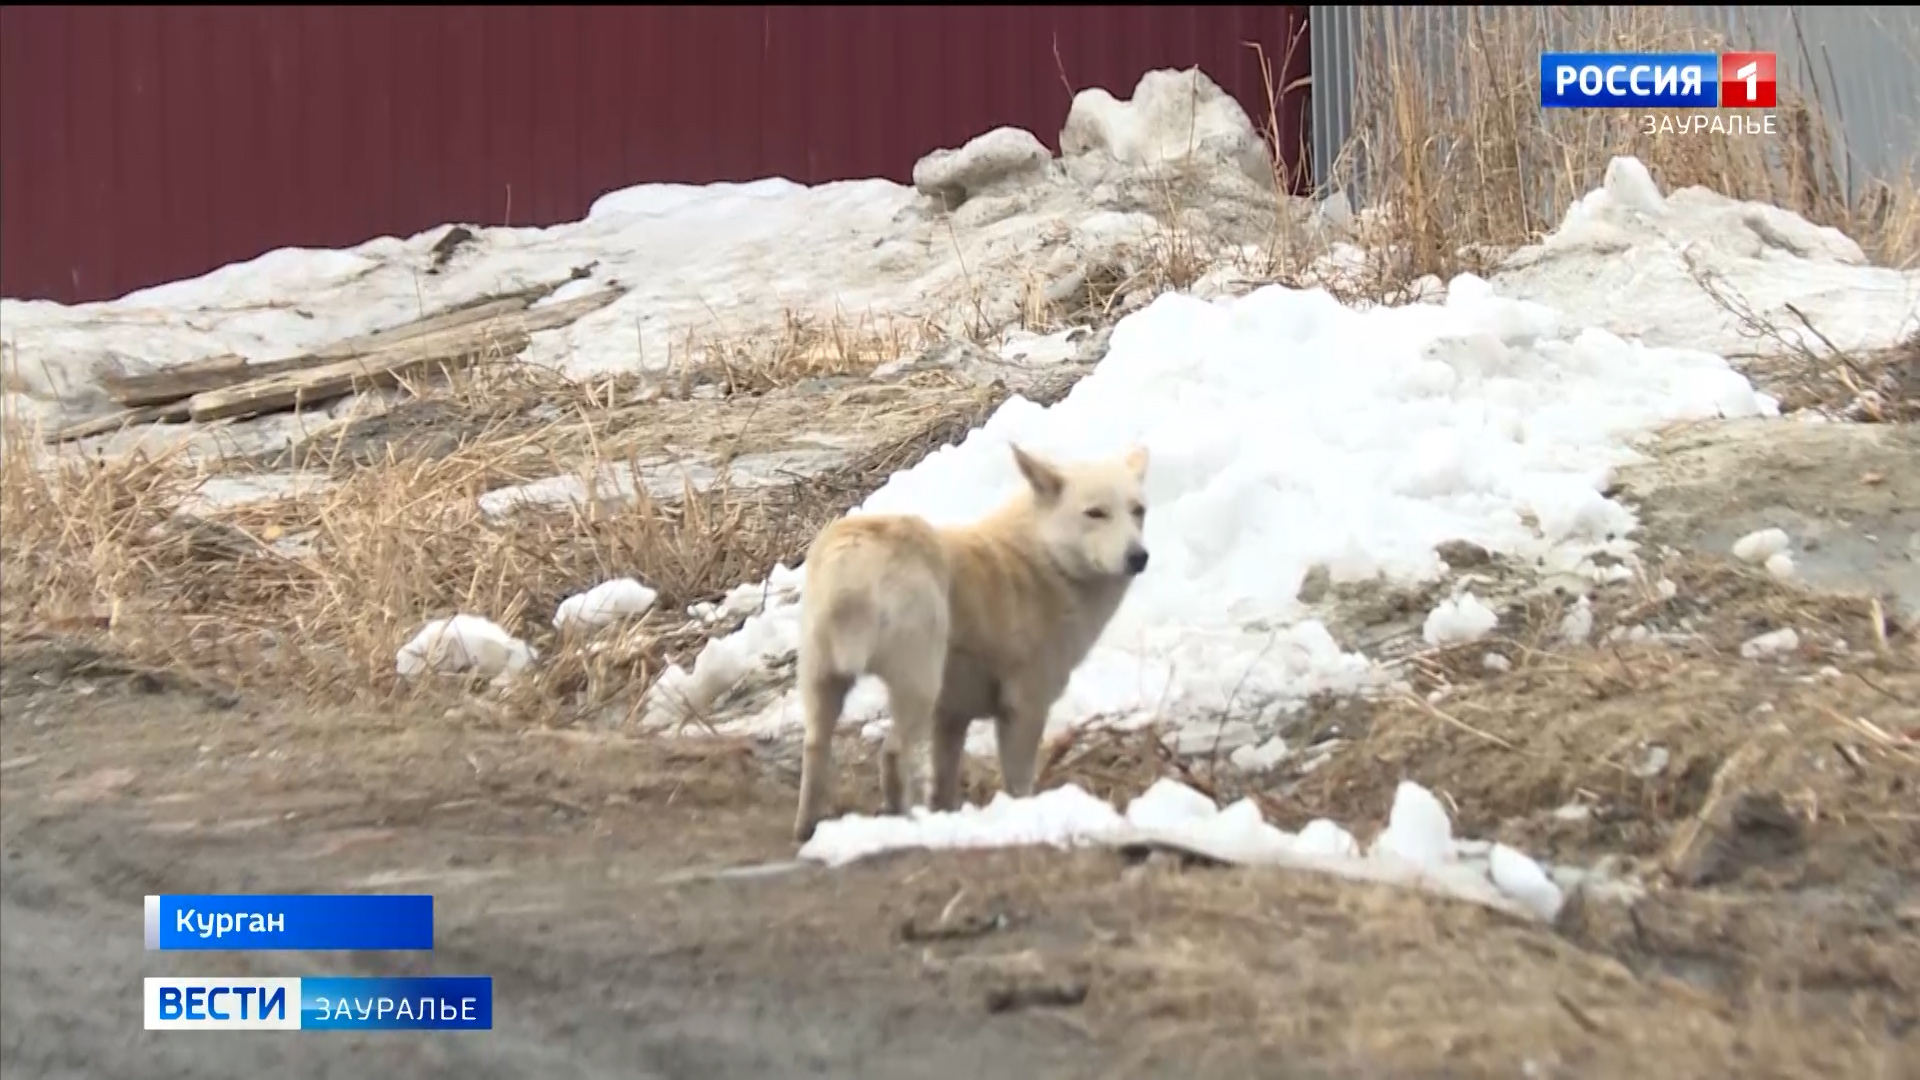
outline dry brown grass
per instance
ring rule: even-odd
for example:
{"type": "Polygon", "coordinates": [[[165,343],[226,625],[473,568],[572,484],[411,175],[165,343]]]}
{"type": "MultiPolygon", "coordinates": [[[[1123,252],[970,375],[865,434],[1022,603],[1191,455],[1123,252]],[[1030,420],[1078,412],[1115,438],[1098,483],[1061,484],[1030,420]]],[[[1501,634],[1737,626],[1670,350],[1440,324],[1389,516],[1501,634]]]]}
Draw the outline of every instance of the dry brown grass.
{"type": "MultiPolygon", "coordinates": [[[[1920,654],[1870,597],[1807,592],[1775,581],[1759,570],[1705,559],[1673,559],[1651,569],[1640,585],[1595,596],[1593,645],[1571,647],[1556,637],[1564,605],[1539,597],[1512,618],[1500,637],[1415,656],[1405,670],[1414,692],[1332,717],[1355,742],[1291,789],[1281,819],[1327,814],[1351,823],[1378,822],[1400,778],[1415,778],[1454,803],[1464,834],[1498,836],[1535,854],[1583,861],[1609,851],[1659,857],[1675,839],[1675,825],[1711,809],[1708,780],[1720,772],[1741,786],[1781,792],[1808,816],[1857,826],[1866,849],[1920,845],[1920,819],[1905,810],[1906,792],[1919,780],[1920,654]],[[1777,627],[1795,627],[1801,646],[1790,664],[1748,660],[1738,652],[1745,639],[1777,627]],[[1607,640],[1608,627],[1644,625],[1669,637],[1664,641],[1607,640]],[[1594,824],[1562,822],[1553,812],[1574,801],[1595,804],[1594,824]],[[1492,651],[1508,658],[1510,671],[1490,675],[1481,659],[1492,651]],[[1652,746],[1669,756],[1664,769],[1646,768],[1652,746]],[[1651,585],[1662,577],[1676,584],[1671,598],[1651,585]]],[[[1844,862],[1848,845],[1831,841],[1827,855],[1844,862]]]]}
{"type": "Polygon", "coordinates": [[[713,385],[728,394],[761,392],[795,385],[810,379],[868,375],[878,366],[906,357],[926,347],[937,335],[930,322],[871,316],[851,317],[839,312],[825,319],[789,310],[783,313],[781,328],[775,334],[703,334],[690,330],[665,381],[668,389],[686,398],[699,385],[713,385]]]}
{"type": "MultiPolygon", "coordinates": [[[[1727,43],[1676,9],[1619,6],[1594,8],[1512,6],[1436,10],[1371,7],[1357,9],[1353,136],[1332,171],[1335,187],[1364,191],[1368,205],[1387,209],[1366,244],[1386,282],[1485,269],[1490,256],[1537,240],[1557,226],[1570,204],[1598,186],[1612,157],[1631,154],[1644,162],[1666,191],[1697,184],[1732,197],[1772,203],[1848,233],[1882,264],[1911,267],[1920,259],[1920,193],[1913,170],[1873,180],[1850,197],[1844,180],[1851,171],[1837,149],[1831,78],[1800,89],[1782,81],[1774,136],[1645,131],[1648,113],[1632,110],[1549,110],[1539,107],[1539,56],[1542,51],[1712,51],[1727,43]]],[[[1653,112],[1656,120],[1703,114],[1653,112]]]]}
{"type": "MultiPolygon", "coordinates": [[[[0,562],[0,624],[10,645],[51,631],[94,640],[116,655],[234,686],[305,690],[325,699],[380,698],[411,691],[393,672],[394,651],[426,621],[458,612],[484,615],[526,639],[544,654],[538,673],[515,689],[509,702],[533,719],[564,722],[639,693],[668,661],[687,659],[704,639],[681,613],[744,582],[762,580],[776,563],[794,564],[817,529],[867,496],[886,476],[982,422],[1007,394],[1004,388],[894,388],[895,400],[845,406],[849,428],[870,425],[864,447],[838,468],[790,483],[736,484],[724,463],[742,428],[754,424],[761,439],[819,424],[828,396],[743,396],[706,402],[631,401],[630,387],[561,385],[542,375],[471,371],[405,405],[460,433],[432,450],[397,452],[379,439],[362,446],[351,466],[339,460],[344,445],[308,449],[302,468],[331,481],[292,496],[217,508],[192,505],[191,495],[210,473],[247,474],[258,462],[191,462],[180,452],[91,461],[72,454],[52,458],[22,422],[7,422],[0,459],[0,516],[6,540],[0,562]],[[476,497],[511,483],[626,464],[639,472],[642,445],[659,445],[658,419],[719,461],[712,486],[661,495],[522,508],[496,518],[483,513],[476,497]],[[599,581],[636,576],[661,593],[654,614],[594,643],[557,637],[549,622],[558,601],[599,581]]],[[[785,371],[818,370],[797,359],[785,371]]]]}

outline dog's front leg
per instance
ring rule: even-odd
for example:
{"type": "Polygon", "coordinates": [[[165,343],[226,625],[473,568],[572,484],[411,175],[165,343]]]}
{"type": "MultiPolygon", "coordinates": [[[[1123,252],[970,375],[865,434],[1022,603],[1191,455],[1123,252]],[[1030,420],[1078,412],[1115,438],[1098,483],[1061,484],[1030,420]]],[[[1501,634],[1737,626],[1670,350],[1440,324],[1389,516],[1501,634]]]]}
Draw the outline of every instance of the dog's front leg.
{"type": "Polygon", "coordinates": [[[1038,752],[1044,733],[1050,701],[1045,695],[1011,687],[1002,692],[1001,710],[996,717],[996,747],[1001,769],[1003,790],[1015,798],[1030,797],[1035,783],[1038,752]]]}
{"type": "Polygon", "coordinates": [[[970,718],[949,713],[937,713],[934,721],[933,744],[933,778],[932,809],[939,811],[952,811],[960,808],[964,777],[965,742],[971,722],[970,718]]]}

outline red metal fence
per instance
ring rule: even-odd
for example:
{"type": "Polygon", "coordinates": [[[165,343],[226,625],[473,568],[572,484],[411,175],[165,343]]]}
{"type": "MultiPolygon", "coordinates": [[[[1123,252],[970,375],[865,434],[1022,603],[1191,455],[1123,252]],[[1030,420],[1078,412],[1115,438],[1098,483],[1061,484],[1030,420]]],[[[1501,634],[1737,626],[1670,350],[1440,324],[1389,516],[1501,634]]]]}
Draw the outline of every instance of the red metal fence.
{"type": "Polygon", "coordinates": [[[918,157],[1002,125],[1024,126],[1054,145],[1073,91],[1099,85],[1123,97],[1146,69],[1199,66],[1269,126],[1268,88],[1296,87],[1274,111],[1279,143],[1297,170],[1306,169],[1306,7],[163,7],[9,6],[0,11],[0,295],[78,302],[111,297],[286,246],[340,247],[453,222],[541,226],[579,218],[599,194],[641,182],[744,180],[779,174],[804,183],[875,175],[905,181],[918,157]]]}

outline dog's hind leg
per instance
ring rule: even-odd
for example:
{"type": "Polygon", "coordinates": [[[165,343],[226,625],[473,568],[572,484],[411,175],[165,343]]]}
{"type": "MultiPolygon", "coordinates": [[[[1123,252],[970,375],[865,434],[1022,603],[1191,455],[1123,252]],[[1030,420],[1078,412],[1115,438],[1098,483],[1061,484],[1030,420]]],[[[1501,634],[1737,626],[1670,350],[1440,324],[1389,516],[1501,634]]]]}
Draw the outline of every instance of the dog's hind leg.
{"type": "Polygon", "coordinates": [[[798,680],[805,712],[805,729],[799,802],[794,828],[795,839],[803,843],[810,839],[818,822],[830,812],[834,776],[832,740],[842,714],[846,697],[855,682],[853,677],[834,672],[812,657],[815,650],[803,649],[799,664],[798,680]]]}
{"type": "Polygon", "coordinates": [[[892,723],[883,745],[881,759],[883,799],[889,814],[904,814],[910,807],[928,804],[929,744],[935,732],[934,707],[937,697],[937,686],[931,693],[907,680],[887,682],[892,723]]]}
{"type": "Polygon", "coordinates": [[[875,672],[887,686],[892,723],[882,749],[881,760],[883,798],[888,813],[899,814],[927,802],[929,744],[935,735],[935,714],[944,675],[949,619],[943,601],[921,606],[914,618],[894,623],[884,654],[876,658],[875,672]]]}

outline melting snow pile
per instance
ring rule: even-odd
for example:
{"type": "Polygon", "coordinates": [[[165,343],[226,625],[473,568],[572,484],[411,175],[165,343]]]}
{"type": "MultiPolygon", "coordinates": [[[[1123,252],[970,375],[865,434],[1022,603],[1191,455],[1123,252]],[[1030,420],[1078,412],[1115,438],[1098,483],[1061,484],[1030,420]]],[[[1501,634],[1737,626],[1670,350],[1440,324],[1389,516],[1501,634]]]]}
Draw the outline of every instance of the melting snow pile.
{"type": "Polygon", "coordinates": [[[1283,866],[1412,887],[1552,920],[1565,899],[1561,886],[1532,858],[1503,845],[1454,840],[1447,812],[1429,791],[1408,781],[1398,787],[1387,826],[1362,856],[1359,843],[1337,823],[1318,818],[1294,835],[1267,823],[1253,800],[1243,799],[1222,809],[1201,793],[1164,778],[1130,803],[1125,815],[1072,784],[1020,800],[1001,794],[984,807],[967,806],[956,812],[932,812],[919,807],[909,816],[847,816],[822,822],[799,853],[801,858],[838,866],[882,852],[906,849],[973,849],[1037,845],[1057,846],[1156,844],[1178,848],[1230,863],[1283,866]]]}
{"type": "MultiPolygon", "coordinates": [[[[1119,323],[1100,367],[1050,410],[1014,398],[966,440],[895,476],[854,513],[911,512],[944,524],[974,520],[1017,488],[1008,442],[1067,458],[1109,454],[1136,440],[1151,449],[1147,538],[1155,559],[1056,707],[1055,726],[1099,715],[1189,717],[1231,707],[1243,713],[1324,691],[1363,690],[1376,675],[1365,658],[1344,652],[1296,595],[1308,570],[1325,566],[1334,582],[1382,576],[1402,583],[1430,579],[1443,569],[1435,545],[1463,539],[1500,554],[1540,560],[1543,572],[1600,576],[1589,555],[1629,556],[1632,512],[1602,495],[1610,469],[1632,458],[1633,438],[1670,421],[1777,415],[1777,405],[1707,348],[1732,348],[1721,307],[1686,276],[1685,255],[1768,303],[1808,303],[1850,342],[1890,340],[1915,325],[1920,278],[1866,266],[1850,240],[1777,209],[1689,189],[1664,197],[1638,160],[1620,158],[1543,245],[1521,252],[1491,284],[1467,274],[1449,283],[1440,302],[1358,313],[1321,292],[1272,288],[1213,303],[1171,294],[1119,323]],[[1607,323],[1665,344],[1626,340],[1595,324],[1607,323]]],[[[759,666],[794,649],[801,574],[784,567],[738,596],[769,605],[732,637],[712,642],[689,671],[672,668],[657,687],[652,717],[668,721],[685,703],[704,708],[759,666]]],[[[1434,643],[1471,640],[1491,630],[1494,613],[1470,594],[1445,603],[1423,628],[1434,643]]],[[[784,731],[799,719],[791,696],[745,722],[755,731],[784,731]]],[[[848,715],[869,720],[884,715],[884,694],[870,681],[854,691],[848,715]]],[[[1570,639],[1592,632],[1586,620],[1569,619],[1570,639]]]]}
{"type": "MultiPolygon", "coordinates": [[[[1150,448],[1146,541],[1154,560],[1056,707],[1056,724],[1102,715],[1187,717],[1296,701],[1315,691],[1354,692],[1375,674],[1366,658],[1343,651],[1295,595],[1310,568],[1325,565],[1336,583],[1383,575],[1401,583],[1433,578],[1444,570],[1435,546],[1452,539],[1545,563],[1546,571],[1598,574],[1587,557],[1600,550],[1626,555],[1632,512],[1601,495],[1611,468],[1633,458],[1629,438],[1673,420],[1775,414],[1776,406],[1718,357],[1693,350],[1650,348],[1600,330],[1574,328],[1548,307],[1499,297],[1479,278],[1464,275],[1449,284],[1444,302],[1356,312],[1322,292],[1269,287],[1242,298],[1209,302],[1170,293],[1118,324],[1099,368],[1051,409],[1016,397],[967,438],[888,480],[856,513],[913,512],[942,525],[978,518],[1018,488],[1009,442],[1067,459],[1116,453],[1135,440],[1150,448]]],[[[769,607],[733,636],[710,643],[690,672],[671,669],[657,689],[655,705],[666,720],[682,698],[704,707],[766,658],[793,651],[801,574],[783,567],[750,595],[770,595],[769,607]]],[[[1466,640],[1490,629],[1491,610],[1464,596],[1426,627],[1439,638],[1466,640]]],[[[798,704],[790,696],[748,723],[766,732],[798,723],[798,704]]],[[[869,682],[854,692],[849,716],[880,716],[885,694],[869,682]]]]}
{"type": "Polygon", "coordinates": [[[1560,228],[1540,244],[1516,253],[1493,279],[1501,294],[1545,302],[1571,319],[1650,343],[1708,350],[1724,356],[1781,348],[1777,343],[1755,340],[1738,315],[1710,299],[1699,283],[1703,277],[1777,329],[1783,337],[1824,355],[1827,340],[1843,351],[1892,346],[1920,328],[1920,272],[1872,267],[1858,245],[1836,229],[1813,225],[1792,212],[1761,203],[1736,201],[1698,186],[1663,195],[1641,161],[1617,157],[1608,168],[1603,185],[1570,208],[1560,228]],[[1787,306],[1803,312],[1820,334],[1815,336],[1787,306]]]}

